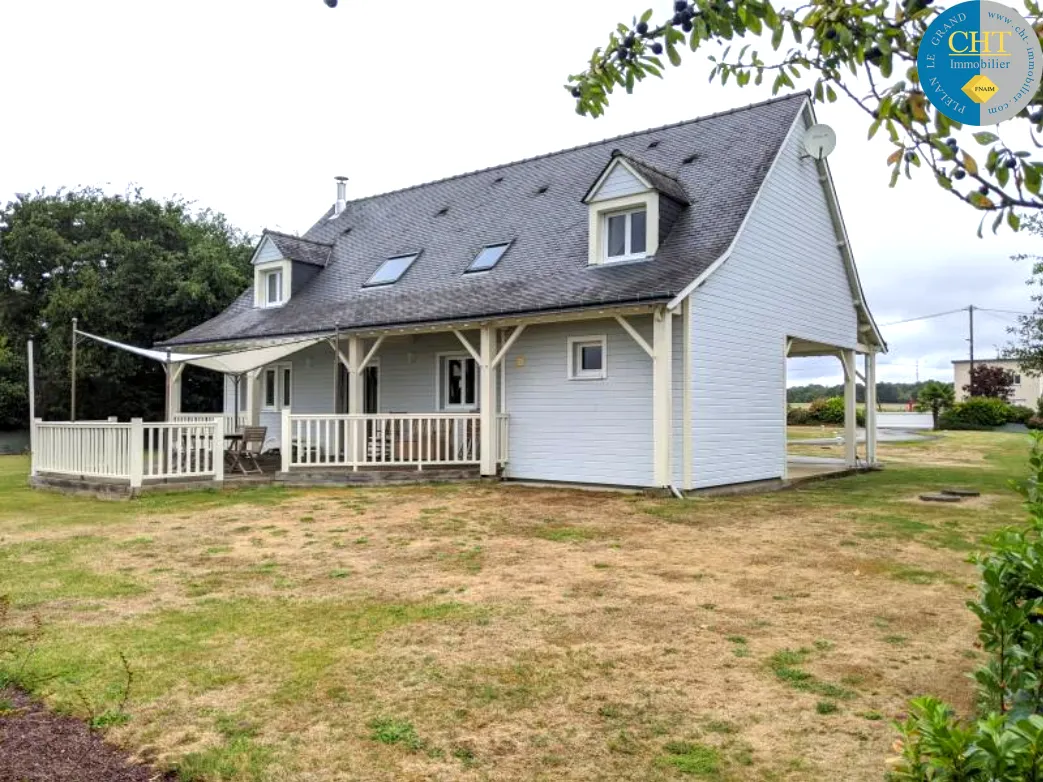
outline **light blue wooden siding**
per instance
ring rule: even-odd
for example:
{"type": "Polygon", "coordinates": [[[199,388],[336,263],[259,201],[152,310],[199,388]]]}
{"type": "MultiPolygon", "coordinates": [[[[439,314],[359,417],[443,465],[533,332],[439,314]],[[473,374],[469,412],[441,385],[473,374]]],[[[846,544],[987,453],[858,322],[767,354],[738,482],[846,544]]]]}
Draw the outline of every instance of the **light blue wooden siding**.
{"type": "Polygon", "coordinates": [[[598,191],[593,196],[592,201],[601,201],[646,192],[649,188],[643,184],[623,165],[617,164],[603,183],[598,191]]]}
{"type": "Polygon", "coordinates": [[[692,295],[693,407],[694,485],[702,487],[776,478],[785,474],[785,345],[788,335],[852,349],[857,341],[857,322],[852,295],[814,160],[800,158],[801,127],[796,130],[782,154],[731,257],[692,295]]]}
{"type": "MultiPolygon", "coordinates": [[[[438,355],[442,353],[470,355],[453,333],[432,333],[386,339],[379,353],[380,412],[436,412],[439,408],[436,381],[438,355]]],[[[479,335],[477,331],[462,332],[476,350],[480,348],[479,335]]]]}
{"type": "MultiPolygon", "coordinates": [[[[506,386],[507,410],[510,416],[510,449],[507,473],[509,478],[620,485],[651,486],[653,481],[652,436],[652,360],[614,320],[594,320],[569,323],[530,326],[507,354],[506,386]],[[603,380],[574,381],[567,379],[567,338],[605,334],[607,338],[607,377],[603,380]]],[[[653,342],[651,317],[631,319],[646,341],[653,342]]]]}
{"type": "Polygon", "coordinates": [[[284,257],[272,241],[266,237],[256,252],[253,261],[255,265],[272,261],[280,260],[284,257]]]}

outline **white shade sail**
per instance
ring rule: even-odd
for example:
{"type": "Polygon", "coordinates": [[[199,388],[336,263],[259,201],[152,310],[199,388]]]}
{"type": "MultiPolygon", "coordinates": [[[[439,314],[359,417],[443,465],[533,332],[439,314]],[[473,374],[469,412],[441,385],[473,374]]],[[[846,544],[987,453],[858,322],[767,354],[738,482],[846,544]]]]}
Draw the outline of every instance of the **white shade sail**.
{"type": "Polygon", "coordinates": [[[261,346],[214,353],[185,353],[136,347],[78,330],[77,334],[107,345],[119,349],[168,365],[187,364],[227,374],[240,375],[265,366],[308,347],[328,340],[329,336],[311,337],[261,346]]]}

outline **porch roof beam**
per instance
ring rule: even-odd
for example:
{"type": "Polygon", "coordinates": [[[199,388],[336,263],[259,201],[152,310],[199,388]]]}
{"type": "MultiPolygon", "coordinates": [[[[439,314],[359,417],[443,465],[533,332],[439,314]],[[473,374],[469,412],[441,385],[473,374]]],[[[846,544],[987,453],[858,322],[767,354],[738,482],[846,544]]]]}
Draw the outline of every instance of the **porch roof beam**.
{"type": "Polygon", "coordinates": [[[474,348],[466,337],[459,330],[454,328],[452,332],[471,355],[479,366],[481,366],[482,362],[479,352],[474,348]]]}
{"type": "Polygon", "coordinates": [[[362,360],[358,369],[359,372],[365,369],[373,358],[385,340],[387,335],[381,335],[376,340],[374,344],[366,355],[362,360]]]}
{"type": "Polygon", "coordinates": [[[348,358],[344,356],[343,352],[338,347],[334,340],[330,339],[328,343],[336,355],[338,359],[348,372],[352,372],[351,363],[348,358]]]}
{"type": "Polygon", "coordinates": [[[625,317],[617,314],[614,318],[645,352],[651,358],[655,359],[655,351],[633,326],[629,322],[625,317]]]}
{"type": "Polygon", "coordinates": [[[527,327],[527,324],[520,324],[515,327],[510,335],[492,361],[492,368],[496,368],[505,357],[507,353],[527,327]]]}

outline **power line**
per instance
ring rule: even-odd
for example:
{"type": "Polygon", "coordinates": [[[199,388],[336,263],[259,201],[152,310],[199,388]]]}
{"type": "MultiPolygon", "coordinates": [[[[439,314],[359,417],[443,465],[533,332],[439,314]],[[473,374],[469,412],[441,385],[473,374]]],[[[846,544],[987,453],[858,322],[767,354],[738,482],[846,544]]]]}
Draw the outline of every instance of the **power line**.
{"type": "Polygon", "coordinates": [[[975,308],[981,311],[995,313],[999,313],[1020,316],[1031,316],[1033,313],[1018,311],[990,308],[975,308]]]}
{"type": "Polygon", "coordinates": [[[964,307],[953,310],[927,315],[910,318],[880,325],[883,328],[918,321],[936,318],[967,311],[967,307],[964,307]]]}

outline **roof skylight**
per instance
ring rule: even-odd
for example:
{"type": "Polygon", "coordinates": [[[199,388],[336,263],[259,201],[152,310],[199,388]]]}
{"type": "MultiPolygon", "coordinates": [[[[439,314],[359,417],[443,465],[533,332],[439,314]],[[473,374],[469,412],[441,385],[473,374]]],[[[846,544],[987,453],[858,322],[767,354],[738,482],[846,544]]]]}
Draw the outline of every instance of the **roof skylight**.
{"type": "Polygon", "coordinates": [[[511,243],[507,242],[487,246],[482,249],[464,273],[469,273],[489,270],[496,266],[506,252],[511,243]]]}
{"type": "Polygon", "coordinates": [[[386,259],[363,286],[367,287],[392,284],[398,281],[418,257],[419,253],[396,256],[386,259]]]}

